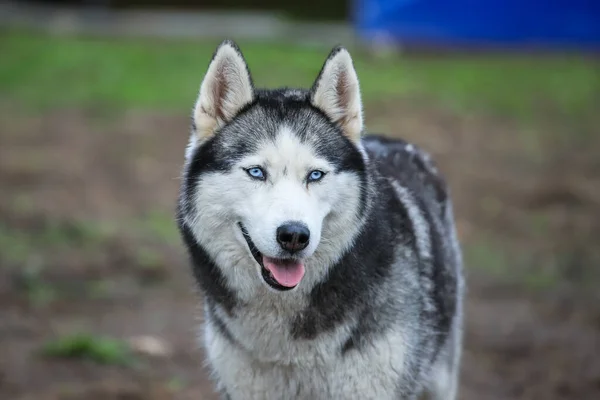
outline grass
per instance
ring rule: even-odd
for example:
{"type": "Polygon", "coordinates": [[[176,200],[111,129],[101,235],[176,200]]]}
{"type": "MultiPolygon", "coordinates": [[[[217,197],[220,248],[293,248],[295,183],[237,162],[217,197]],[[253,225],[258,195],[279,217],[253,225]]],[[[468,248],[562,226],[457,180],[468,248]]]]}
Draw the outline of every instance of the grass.
{"type": "Polygon", "coordinates": [[[185,380],[179,377],[174,377],[170,379],[169,379],[167,383],[167,387],[170,392],[179,392],[185,388],[186,384],[185,380]]]}
{"type": "Polygon", "coordinates": [[[87,261],[93,264],[105,258],[107,252],[112,252],[110,244],[117,234],[131,235],[138,244],[131,249],[131,253],[125,253],[120,256],[132,257],[130,265],[136,267],[132,270],[142,284],[154,284],[162,282],[169,276],[161,252],[153,247],[155,243],[164,243],[167,239],[174,243],[177,233],[176,229],[168,226],[174,224],[173,220],[158,213],[152,213],[129,232],[116,232],[117,223],[111,224],[104,221],[78,220],[69,221],[49,218],[32,220],[22,226],[15,224],[10,225],[0,222],[0,268],[4,268],[11,278],[14,289],[23,294],[31,306],[42,309],[58,300],[102,299],[109,297],[114,289],[113,280],[80,278],[74,280],[48,279],[47,273],[70,257],[77,257],[76,252],[85,252],[87,261]]]}
{"type": "MultiPolygon", "coordinates": [[[[217,43],[204,41],[119,40],[45,36],[12,31],[0,32],[0,48],[4,55],[0,62],[0,93],[6,98],[36,109],[63,107],[157,108],[188,112],[195,99],[199,84],[217,43]]],[[[539,58],[523,56],[492,56],[431,58],[395,57],[375,62],[356,50],[353,55],[366,102],[393,97],[423,96],[461,110],[482,110],[520,118],[529,118],[541,111],[562,113],[571,118],[587,118],[594,114],[600,90],[600,80],[595,62],[574,55],[566,56],[558,55],[539,58]]],[[[257,86],[307,86],[312,84],[327,54],[323,50],[308,47],[240,42],[257,86]]]]}
{"type": "Polygon", "coordinates": [[[532,254],[525,254],[518,252],[506,245],[506,240],[487,237],[468,243],[463,243],[465,263],[467,271],[482,272],[500,282],[517,286],[533,292],[546,290],[554,288],[561,282],[561,276],[549,265],[539,266],[540,259],[532,254]]]}
{"type": "Polygon", "coordinates": [[[44,271],[44,267],[40,257],[36,257],[35,259],[29,260],[22,268],[18,270],[19,274],[16,274],[13,278],[15,286],[21,291],[25,293],[30,304],[34,307],[42,307],[49,304],[58,297],[58,291],[56,287],[45,281],[42,275],[44,271]]]}
{"type": "Polygon", "coordinates": [[[538,234],[544,243],[529,240],[523,247],[524,238],[514,239],[497,233],[485,232],[480,232],[477,238],[462,243],[467,271],[480,272],[492,277],[499,283],[515,285],[533,292],[541,292],[567,286],[576,287],[581,294],[595,292],[599,276],[597,269],[589,266],[599,265],[600,253],[590,244],[588,237],[581,240],[565,240],[565,236],[556,243],[557,239],[547,235],[548,222],[538,217],[531,220],[530,229],[538,234]],[[544,228],[546,232],[539,231],[544,228]],[[548,243],[552,244],[548,249],[548,243]]]}
{"type": "Polygon", "coordinates": [[[175,245],[179,244],[180,236],[176,223],[175,216],[173,213],[167,213],[159,211],[154,211],[148,213],[139,219],[136,224],[136,228],[140,235],[155,239],[168,244],[175,245]]]}
{"type": "Polygon", "coordinates": [[[107,226],[89,221],[64,221],[52,219],[45,219],[36,222],[36,226],[22,229],[0,222],[0,261],[6,261],[9,265],[16,264],[27,264],[28,260],[42,256],[48,252],[52,252],[67,249],[72,246],[90,248],[100,247],[114,233],[107,226]]]}
{"type": "Polygon", "coordinates": [[[80,333],[67,335],[48,342],[43,346],[42,353],[44,356],[56,358],[65,358],[85,360],[100,364],[109,365],[122,365],[127,366],[132,364],[134,359],[128,345],[124,342],[115,339],[96,336],[80,333]]]}
{"type": "Polygon", "coordinates": [[[33,249],[33,245],[31,237],[25,232],[13,230],[1,223],[0,224],[0,253],[2,255],[1,259],[10,264],[22,262],[31,255],[30,253],[33,249]]]}

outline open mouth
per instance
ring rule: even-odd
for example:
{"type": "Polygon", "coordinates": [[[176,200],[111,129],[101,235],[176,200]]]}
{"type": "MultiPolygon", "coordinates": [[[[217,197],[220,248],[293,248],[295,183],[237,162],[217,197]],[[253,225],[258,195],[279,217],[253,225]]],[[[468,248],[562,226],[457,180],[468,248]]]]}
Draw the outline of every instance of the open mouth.
{"type": "Polygon", "coordinates": [[[298,285],[304,274],[304,266],[300,259],[278,259],[265,256],[260,252],[254,244],[248,232],[241,222],[237,222],[240,228],[244,238],[254,258],[261,267],[261,274],[264,281],[272,288],[281,291],[287,291],[293,289],[298,285]]]}

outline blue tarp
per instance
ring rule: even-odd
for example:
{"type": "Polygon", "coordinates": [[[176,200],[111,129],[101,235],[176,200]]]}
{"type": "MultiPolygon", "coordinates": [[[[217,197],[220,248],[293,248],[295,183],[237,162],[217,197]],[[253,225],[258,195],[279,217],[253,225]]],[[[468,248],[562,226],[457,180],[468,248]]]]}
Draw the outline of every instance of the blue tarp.
{"type": "Polygon", "coordinates": [[[600,0],[354,0],[355,22],[358,33],[365,40],[376,40],[383,38],[394,41],[423,43],[524,45],[533,44],[549,47],[583,47],[600,48],[600,0]]]}

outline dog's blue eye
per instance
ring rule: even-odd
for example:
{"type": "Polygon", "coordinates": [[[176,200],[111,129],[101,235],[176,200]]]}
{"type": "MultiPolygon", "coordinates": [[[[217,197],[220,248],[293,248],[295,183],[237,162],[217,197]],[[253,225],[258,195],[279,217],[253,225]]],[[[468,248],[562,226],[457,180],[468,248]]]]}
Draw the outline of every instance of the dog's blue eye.
{"type": "Polygon", "coordinates": [[[252,177],[256,179],[263,180],[265,179],[265,175],[263,170],[261,168],[257,167],[254,167],[246,170],[248,174],[252,177]]]}
{"type": "Polygon", "coordinates": [[[315,170],[311,172],[310,173],[308,176],[308,181],[311,182],[319,181],[324,175],[323,171],[315,170]]]}

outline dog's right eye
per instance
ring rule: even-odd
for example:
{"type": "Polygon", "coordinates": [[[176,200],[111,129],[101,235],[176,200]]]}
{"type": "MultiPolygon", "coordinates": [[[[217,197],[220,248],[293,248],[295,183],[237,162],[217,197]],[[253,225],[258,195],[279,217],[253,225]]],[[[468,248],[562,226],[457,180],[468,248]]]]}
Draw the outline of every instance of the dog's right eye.
{"type": "Polygon", "coordinates": [[[266,174],[261,167],[252,167],[252,168],[245,169],[249,176],[255,179],[264,181],[266,178],[266,174]]]}

